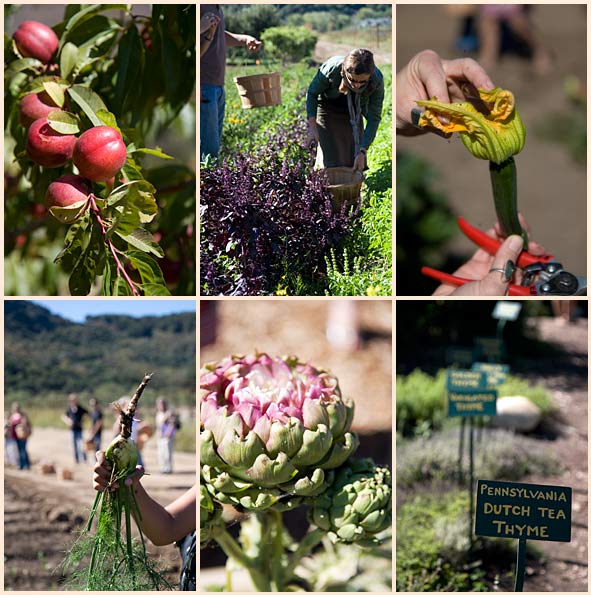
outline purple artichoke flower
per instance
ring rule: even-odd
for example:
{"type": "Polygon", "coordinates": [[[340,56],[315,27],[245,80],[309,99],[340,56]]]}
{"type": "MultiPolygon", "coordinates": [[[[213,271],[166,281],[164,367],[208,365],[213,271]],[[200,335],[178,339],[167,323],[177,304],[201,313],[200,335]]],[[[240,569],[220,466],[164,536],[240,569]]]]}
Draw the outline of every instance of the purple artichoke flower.
{"type": "Polygon", "coordinates": [[[264,353],[244,357],[232,356],[203,368],[201,375],[201,456],[202,472],[207,488],[217,500],[251,510],[264,510],[272,506],[285,508],[305,497],[317,496],[328,488],[334,475],[332,471],[342,465],[358,447],[358,437],[349,431],[353,415],[353,402],[343,399],[335,377],[295,358],[272,358],[264,353]]]}

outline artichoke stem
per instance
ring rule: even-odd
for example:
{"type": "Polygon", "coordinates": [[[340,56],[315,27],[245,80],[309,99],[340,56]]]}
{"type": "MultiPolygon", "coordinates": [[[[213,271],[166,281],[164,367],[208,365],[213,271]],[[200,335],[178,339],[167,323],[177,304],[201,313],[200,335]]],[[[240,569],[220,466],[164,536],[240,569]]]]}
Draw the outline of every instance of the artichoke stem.
{"type": "Polygon", "coordinates": [[[523,249],[527,251],[528,245],[528,239],[527,234],[520,224],[518,216],[517,197],[517,178],[515,161],[513,157],[509,157],[508,159],[499,164],[489,161],[489,167],[490,175],[496,213],[502,232],[506,235],[520,235],[524,241],[523,249]]]}
{"type": "Polygon", "coordinates": [[[285,573],[288,578],[293,576],[294,572],[301,560],[311,552],[322,540],[326,533],[326,532],[318,527],[310,532],[300,541],[296,550],[293,554],[287,567],[285,573]]]}
{"type": "Polygon", "coordinates": [[[215,539],[227,556],[245,568],[249,572],[252,582],[258,591],[267,592],[271,592],[271,585],[268,578],[256,568],[256,561],[252,559],[244,553],[242,549],[227,531],[224,529],[215,534],[215,539]]]}

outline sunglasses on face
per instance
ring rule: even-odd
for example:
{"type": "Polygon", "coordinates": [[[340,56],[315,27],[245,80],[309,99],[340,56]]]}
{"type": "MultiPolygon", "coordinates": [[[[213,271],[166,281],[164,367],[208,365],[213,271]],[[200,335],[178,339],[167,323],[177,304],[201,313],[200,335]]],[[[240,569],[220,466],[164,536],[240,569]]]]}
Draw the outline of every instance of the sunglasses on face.
{"type": "Polygon", "coordinates": [[[360,86],[364,85],[369,79],[369,77],[365,79],[360,79],[352,78],[350,75],[346,74],[347,79],[351,85],[360,86]]]}

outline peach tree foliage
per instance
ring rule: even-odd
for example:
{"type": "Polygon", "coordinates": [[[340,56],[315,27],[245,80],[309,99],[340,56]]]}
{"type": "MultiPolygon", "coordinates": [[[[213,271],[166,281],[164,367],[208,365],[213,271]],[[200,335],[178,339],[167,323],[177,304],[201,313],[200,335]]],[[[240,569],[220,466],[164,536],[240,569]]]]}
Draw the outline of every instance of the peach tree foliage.
{"type": "Polygon", "coordinates": [[[68,276],[71,295],[85,295],[100,281],[103,295],[168,295],[171,288],[178,293],[194,293],[194,261],[195,175],[187,166],[175,161],[151,142],[158,132],[169,126],[193,96],[195,81],[195,5],[152,5],[151,16],[135,15],[128,5],[72,5],[66,5],[63,21],[53,25],[57,49],[52,53],[52,34],[38,25],[22,24],[13,40],[5,34],[5,137],[6,141],[5,196],[6,255],[19,250],[23,261],[35,255],[35,243],[42,228],[45,242],[64,241],[55,261],[68,276]],[[87,199],[72,204],[58,203],[46,192],[54,181],[72,181],[75,164],[91,189],[87,199]],[[65,159],[41,156],[46,138],[62,141],[65,159]],[[39,30],[48,37],[49,60],[32,40],[39,30]],[[164,159],[164,165],[147,167],[147,156],[164,159]],[[99,164],[87,163],[86,156],[94,152],[99,164]],[[63,141],[71,135],[75,138],[74,149],[63,141]],[[109,180],[96,169],[106,172],[117,171],[109,180]],[[99,130],[107,130],[107,137],[97,140],[99,130]],[[40,126],[39,118],[47,118],[40,126]]]}

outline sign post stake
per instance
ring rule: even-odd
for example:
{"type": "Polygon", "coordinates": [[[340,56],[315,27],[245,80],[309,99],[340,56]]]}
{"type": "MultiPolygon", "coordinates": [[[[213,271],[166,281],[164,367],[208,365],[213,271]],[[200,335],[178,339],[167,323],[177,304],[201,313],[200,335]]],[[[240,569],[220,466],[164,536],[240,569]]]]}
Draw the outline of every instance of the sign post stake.
{"type": "Polygon", "coordinates": [[[466,418],[462,417],[461,419],[459,447],[458,466],[458,482],[460,486],[463,482],[462,464],[464,447],[464,442],[465,426],[466,418]]]}
{"type": "Polygon", "coordinates": [[[525,571],[526,550],[526,546],[527,540],[524,538],[518,538],[518,543],[516,569],[515,585],[514,592],[522,592],[524,583],[525,571]]]}
{"type": "Polygon", "coordinates": [[[472,549],[473,541],[472,533],[474,509],[474,464],[474,424],[473,417],[470,417],[469,424],[469,498],[470,514],[469,537],[470,549],[472,549]]]}

